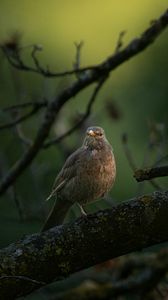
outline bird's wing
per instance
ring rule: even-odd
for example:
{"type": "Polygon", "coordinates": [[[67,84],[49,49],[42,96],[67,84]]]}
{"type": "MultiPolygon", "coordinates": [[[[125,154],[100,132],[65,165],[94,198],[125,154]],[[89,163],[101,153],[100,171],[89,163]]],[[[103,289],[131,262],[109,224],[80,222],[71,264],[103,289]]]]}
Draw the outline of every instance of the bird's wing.
{"type": "Polygon", "coordinates": [[[57,176],[53,185],[51,194],[49,196],[46,200],[46,201],[50,199],[51,197],[56,195],[56,193],[60,191],[65,185],[69,180],[76,176],[78,165],[79,162],[82,157],[85,151],[86,150],[82,147],[78,149],[68,157],[63,167],[60,172],[57,176]]]}

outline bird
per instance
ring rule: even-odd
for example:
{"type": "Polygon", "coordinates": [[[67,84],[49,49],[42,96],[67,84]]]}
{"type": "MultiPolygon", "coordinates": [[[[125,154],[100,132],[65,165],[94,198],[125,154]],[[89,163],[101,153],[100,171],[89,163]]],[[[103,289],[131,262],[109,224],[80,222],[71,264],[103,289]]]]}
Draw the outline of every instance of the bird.
{"type": "Polygon", "coordinates": [[[111,146],[106,137],[103,128],[96,126],[92,126],[87,129],[82,146],[70,155],[65,162],[61,170],[58,174],[53,185],[52,191],[46,200],[48,201],[50,198],[55,197],[55,202],[48,216],[42,229],[42,232],[54,227],[62,224],[67,213],[71,206],[76,202],[79,207],[82,215],[87,216],[83,206],[102,197],[110,191],[114,183],[116,175],[116,165],[112,146],[111,146]]]}

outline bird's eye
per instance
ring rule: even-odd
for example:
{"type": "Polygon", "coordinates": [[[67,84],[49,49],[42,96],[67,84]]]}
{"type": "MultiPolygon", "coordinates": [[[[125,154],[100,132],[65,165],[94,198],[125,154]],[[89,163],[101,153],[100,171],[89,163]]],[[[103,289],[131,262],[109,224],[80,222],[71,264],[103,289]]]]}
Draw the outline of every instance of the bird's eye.
{"type": "Polygon", "coordinates": [[[100,132],[95,133],[99,136],[100,136],[104,135],[100,132]]]}

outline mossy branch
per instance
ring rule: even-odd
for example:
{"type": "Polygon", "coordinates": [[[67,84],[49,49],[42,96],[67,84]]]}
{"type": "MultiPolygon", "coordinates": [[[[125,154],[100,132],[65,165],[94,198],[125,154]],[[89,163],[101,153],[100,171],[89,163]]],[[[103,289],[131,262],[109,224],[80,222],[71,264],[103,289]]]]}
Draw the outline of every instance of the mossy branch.
{"type": "Polygon", "coordinates": [[[139,182],[146,180],[149,180],[154,178],[168,176],[168,166],[166,165],[167,166],[163,166],[151,168],[139,169],[135,171],[134,175],[135,179],[139,182]]]}
{"type": "Polygon", "coordinates": [[[12,244],[8,247],[0,251],[0,291],[1,299],[14,299],[17,297],[25,295],[42,286],[55,280],[59,280],[68,276],[73,273],[84,269],[112,258],[134,251],[138,251],[149,246],[168,241],[168,227],[166,224],[168,217],[168,191],[164,192],[157,192],[127,201],[115,207],[89,215],[85,218],[80,218],[70,224],[61,225],[41,234],[34,234],[26,237],[12,244]]]}

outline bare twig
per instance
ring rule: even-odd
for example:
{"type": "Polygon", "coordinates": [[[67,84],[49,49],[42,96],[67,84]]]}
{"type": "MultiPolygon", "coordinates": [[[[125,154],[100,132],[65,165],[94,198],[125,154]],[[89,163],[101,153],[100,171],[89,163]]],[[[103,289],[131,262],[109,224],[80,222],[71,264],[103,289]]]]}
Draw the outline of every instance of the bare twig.
{"type": "Polygon", "coordinates": [[[13,195],[16,206],[18,212],[19,218],[21,222],[25,219],[24,210],[23,212],[22,204],[20,200],[18,195],[17,194],[15,186],[13,186],[13,195]]]}
{"type": "MultiPolygon", "coordinates": [[[[136,165],[134,161],[133,156],[130,149],[128,145],[128,138],[126,133],[125,132],[122,136],[122,141],[126,157],[127,157],[128,162],[130,166],[130,167],[134,173],[135,174],[137,169],[136,165]]],[[[150,180],[149,183],[158,190],[162,190],[160,186],[153,180],[150,180]]],[[[138,191],[138,195],[140,194],[138,191]]]]}
{"type": "MultiPolygon", "coordinates": [[[[141,169],[144,169],[149,163],[151,156],[152,151],[157,149],[159,148],[161,149],[163,145],[163,130],[164,126],[162,124],[158,124],[150,120],[148,121],[149,129],[149,139],[146,151],[145,152],[141,169]],[[161,134],[162,132],[162,135],[161,134]],[[162,137],[162,140],[161,138],[162,137]]],[[[161,186],[153,180],[150,180],[149,182],[154,188],[158,190],[162,190],[161,186]]],[[[144,186],[144,182],[141,182],[139,186],[139,194],[142,194],[142,190],[144,186]]],[[[134,171],[136,171],[135,169],[134,171]]]]}
{"type": "Polygon", "coordinates": [[[76,42],[74,43],[76,48],[76,54],[75,61],[73,65],[74,69],[76,70],[77,68],[77,71],[80,67],[81,54],[81,50],[84,44],[82,40],[81,42],[77,43],[76,42]]]}
{"type": "Polygon", "coordinates": [[[31,55],[35,64],[35,67],[32,67],[27,65],[22,61],[19,53],[16,54],[18,55],[12,56],[10,55],[9,51],[5,47],[1,45],[0,47],[5,55],[5,56],[10,64],[10,65],[19,70],[29,72],[33,72],[48,78],[57,77],[63,77],[79,73],[79,74],[86,71],[90,70],[94,70],[98,67],[95,65],[96,66],[91,66],[85,67],[78,69],[74,69],[61,72],[51,72],[48,68],[44,69],[40,64],[35,54],[38,49],[34,49],[38,46],[36,45],[32,45],[33,49],[31,53],[31,55]]]}
{"type": "Polygon", "coordinates": [[[37,109],[33,109],[33,110],[22,116],[20,116],[14,120],[10,122],[8,122],[2,125],[0,125],[0,130],[9,129],[14,126],[26,120],[32,116],[37,112],[37,109]]]}
{"type": "Polygon", "coordinates": [[[33,45],[33,49],[31,55],[32,57],[37,70],[40,71],[38,72],[42,74],[46,72],[45,71],[41,66],[39,61],[36,56],[37,51],[41,51],[42,49],[42,47],[37,45],[33,45]]]}
{"type": "Polygon", "coordinates": [[[168,176],[168,166],[161,166],[159,167],[152,168],[140,169],[136,170],[134,174],[135,179],[139,182],[146,180],[149,180],[153,178],[159,177],[168,176]]]}
{"type": "Polygon", "coordinates": [[[16,129],[15,127],[16,131],[16,132],[19,138],[22,142],[23,144],[27,146],[31,146],[32,144],[32,140],[30,138],[26,137],[22,129],[21,124],[17,124],[16,129]]]}
{"type": "Polygon", "coordinates": [[[60,142],[60,141],[64,139],[74,132],[75,130],[80,128],[81,126],[86,120],[89,116],[91,112],[92,107],[95,101],[97,95],[106,79],[107,78],[103,78],[97,85],[89,101],[85,112],[81,119],[71,128],[66,132],[60,136],[50,140],[51,141],[46,142],[43,147],[46,148],[60,142]]]}
{"type": "MultiPolygon", "coordinates": [[[[10,53],[6,47],[2,45],[0,47],[3,51],[10,64],[14,67],[20,70],[24,71],[33,72],[37,73],[46,77],[60,77],[74,74],[79,73],[90,70],[95,71],[103,66],[101,65],[103,64],[96,66],[90,66],[78,69],[68,70],[70,71],[59,72],[53,73],[55,72],[51,72],[47,69],[42,68],[37,60],[36,56],[34,60],[36,67],[37,68],[30,67],[25,64],[21,59],[19,55],[19,51],[15,53],[15,56],[10,56],[10,53]]],[[[144,50],[149,44],[151,44],[160,33],[167,25],[167,10],[164,15],[158,20],[154,22],[152,22],[151,26],[142,34],[141,38],[133,40],[129,45],[131,46],[128,52],[130,52],[127,59],[128,59],[137,53],[144,50]]],[[[121,49],[122,43],[122,39],[125,33],[124,31],[120,33],[119,38],[116,49],[116,53],[114,54],[120,53],[121,55],[122,51],[118,51],[121,49]]],[[[114,56],[111,56],[108,60],[104,62],[106,64],[107,62],[112,64],[114,56]]],[[[32,45],[33,49],[39,46],[35,45],[32,45]]],[[[125,61],[125,56],[124,54],[123,61],[125,61]]],[[[120,58],[121,60],[122,58],[122,54],[120,58]]]]}
{"type": "MultiPolygon", "coordinates": [[[[143,33],[140,37],[135,39],[128,44],[129,45],[117,53],[111,56],[103,62],[97,66],[90,69],[90,71],[85,73],[85,76],[74,82],[67,88],[62,91],[54,100],[49,103],[44,118],[43,122],[39,129],[36,137],[33,144],[31,146],[15,164],[2,180],[0,186],[0,194],[4,193],[7,189],[22,173],[26,168],[30,164],[37,154],[41,149],[49,133],[51,127],[54,122],[56,117],[64,104],[81,91],[93,83],[98,81],[101,78],[108,75],[112,71],[114,70],[123,63],[136,55],[144,50],[151,45],[162,31],[167,27],[168,23],[168,11],[167,11],[147,29],[143,33]]],[[[19,66],[17,64],[16,68],[19,66]]]]}
{"type": "Polygon", "coordinates": [[[118,38],[117,45],[116,46],[115,53],[118,53],[121,49],[123,45],[123,39],[126,33],[126,31],[121,31],[118,38]]]}
{"type": "MultiPolygon", "coordinates": [[[[26,120],[38,112],[42,107],[46,106],[47,102],[45,101],[43,102],[35,102],[31,104],[31,106],[33,106],[31,111],[28,112],[21,116],[19,116],[14,120],[6,123],[2,125],[0,125],[0,130],[9,129],[26,120]]],[[[21,104],[6,108],[3,110],[6,111],[15,110],[19,108],[19,109],[27,106],[30,106],[30,104],[26,103],[27,104],[21,104]]]]}
{"type": "Polygon", "coordinates": [[[3,112],[9,112],[13,110],[18,110],[16,111],[24,109],[28,107],[32,107],[36,106],[41,107],[39,106],[43,107],[47,106],[47,102],[48,104],[47,100],[44,99],[44,100],[40,102],[41,101],[35,102],[31,101],[23,103],[21,103],[13,105],[8,106],[4,108],[0,109],[3,112]]]}
{"type": "Polygon", "coordinates": [[[122,142],[124,150],[126,156],[131,169],[134,171],[137,169],[136,165],[133,158],[132,154],[128,145],[128,137],[126,133],[125,132],[122,136],[122,142]]]}

